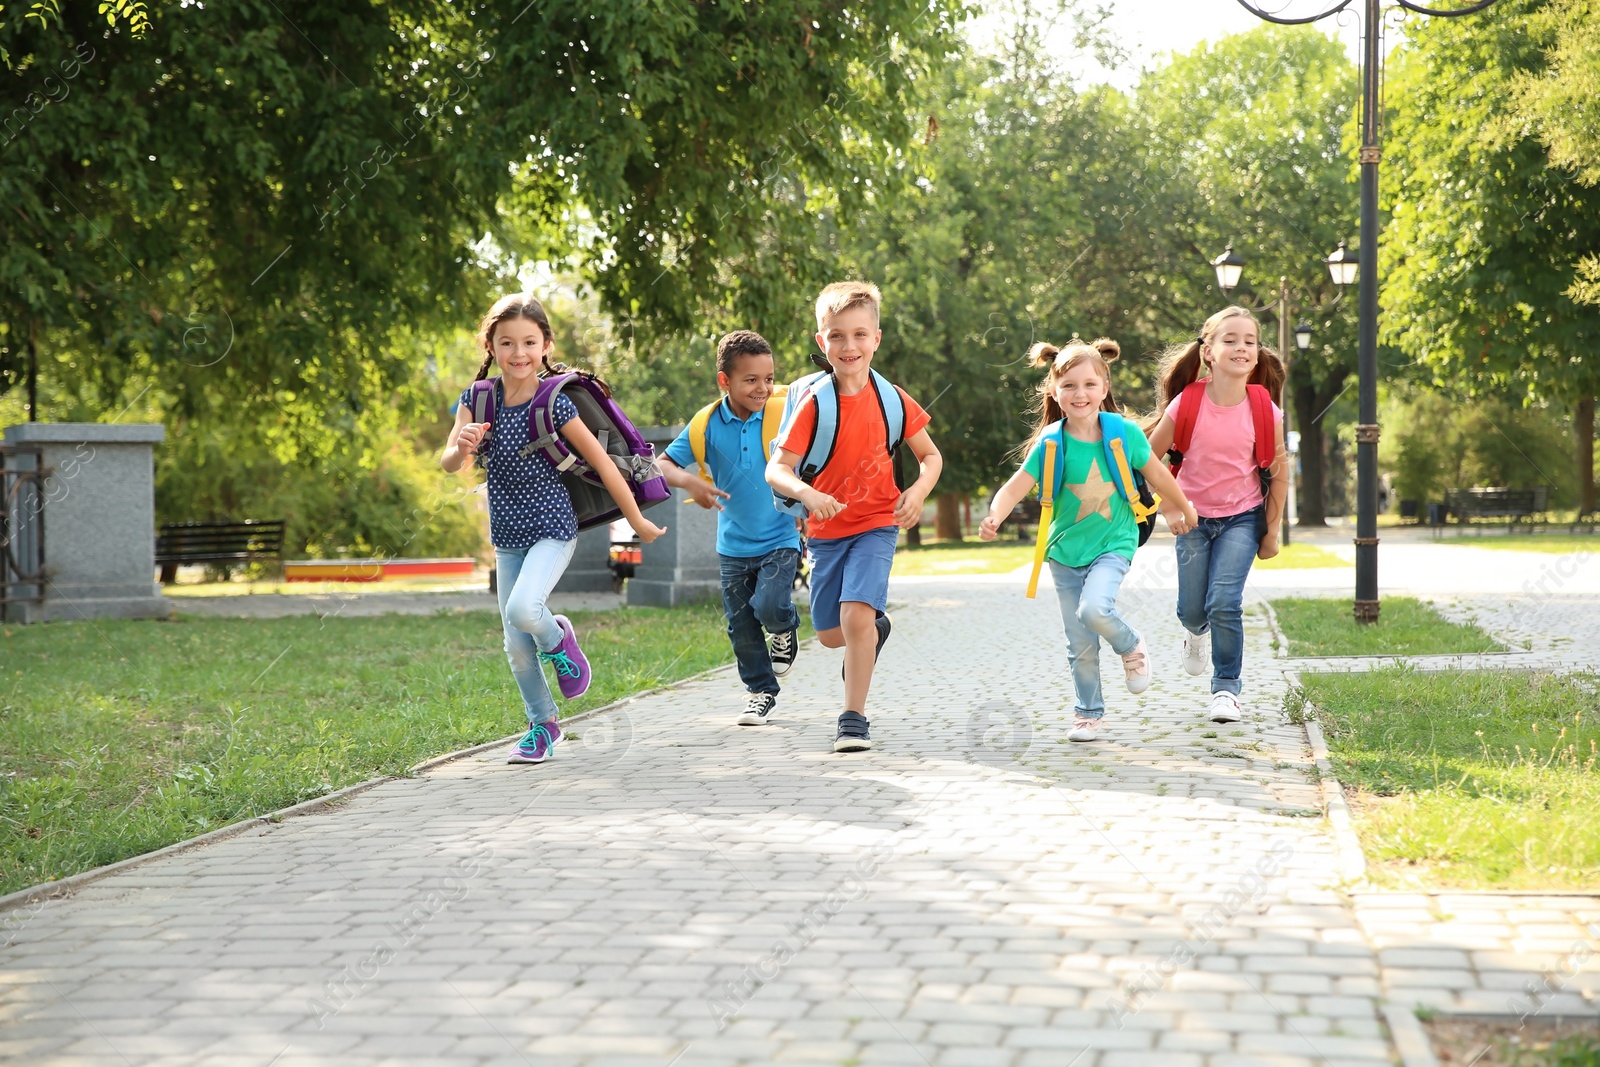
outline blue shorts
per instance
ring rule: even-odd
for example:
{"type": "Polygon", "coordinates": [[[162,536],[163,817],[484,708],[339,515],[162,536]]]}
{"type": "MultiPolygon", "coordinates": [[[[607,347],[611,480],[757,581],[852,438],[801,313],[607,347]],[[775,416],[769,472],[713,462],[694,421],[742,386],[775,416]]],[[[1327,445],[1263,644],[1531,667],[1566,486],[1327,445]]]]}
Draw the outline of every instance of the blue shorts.
{"type": "Polygon", "coordinates": [[[840,625],[840,604],[845,601],[868,603],[880,612],[887,606],[888,582],[899,530],[898,526],[887,526],[840,538],[809,540],[807,544],[814,561],[811,579],[811,616],[813,628],[818,631],[834,629],[840,625]]]}

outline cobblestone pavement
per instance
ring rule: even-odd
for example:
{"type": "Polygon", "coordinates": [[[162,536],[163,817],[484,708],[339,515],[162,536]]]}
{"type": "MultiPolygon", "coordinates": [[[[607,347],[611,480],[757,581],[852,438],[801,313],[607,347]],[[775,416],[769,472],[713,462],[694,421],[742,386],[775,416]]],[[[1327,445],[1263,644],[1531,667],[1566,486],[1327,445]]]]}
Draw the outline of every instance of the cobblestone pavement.
{"type": "Polygon", "coordinates": [[[113,875],[69,897],[0,915],[0,1062],[58,1065],[652,1064],[1202,1065],[1376,1065],[1394,1060],[1379,1014],[1386,991],[1486,988],[1537,968],[1585,912],[1529,901],[1487,917],[1469,899],[1343,892],[1304,737],[1279,712],[1284,681],[1261,610],[1249,622],[1245,721],[1221,728],[1204,720],[1205,681],[1180,674],[1167,551],[1141,552],[1122,604],[1149,641],[1158,677],[1148,694],[1130,698],[1108,669],[1106,739],[1070,745],[1071,689],[1053,592],[1025,601],[1017,578],[896,581],[894,636],[885,648],[871,713],[876,750],[846,757],[829,753],[838,692],[838,654],[806,647],[769,726],[738,729],[739,686],[723,672],[582,723],[545,766],[509,767],[492,756],[459,760],[417,778],[380,785],[326,814],[302,817],[113,875]]]}

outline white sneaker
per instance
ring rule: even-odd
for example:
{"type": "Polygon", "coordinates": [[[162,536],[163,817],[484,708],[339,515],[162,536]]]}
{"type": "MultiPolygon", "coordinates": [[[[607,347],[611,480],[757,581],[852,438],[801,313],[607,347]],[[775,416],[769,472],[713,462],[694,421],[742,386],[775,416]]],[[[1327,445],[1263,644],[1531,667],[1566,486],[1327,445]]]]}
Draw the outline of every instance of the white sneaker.
{"type": "Polygon", "coordinates": [[[1199,676],[1208,672],[1210,665],[1209,632],[1202,634],[1193,634],[1185,631],[1183,641],[1182,662],[1185,672],[1192,676],[1199,676]]]}
{"type": "Polygon", "coordinates": [[[1135,647],[1121,657],[1126,675],[1126,685],[1129,692],[1136,695],[1143,692],[1151,685],[1152,674],[1150,662],[1145,643],[1141,637],[1135,647]]]}
{"type": "Polygon", "coordinates": [[[1237,697],[1227,691],[1220,691],[1213,694],[1209,712],[1209,717],[1213,723],[1234,723],[1240,721],[1241,715],[1241,706],[1237,697]]]}
{"type": "Polygon", "coordinates": [[[754,693],[749,695],[746,707],[736,721],[738,725],[764,725],[769,721],[767,717],[775,705],[777,699],[772,694],[762,693],[754,693]]]}
{"type": "Polygon", "coordinates": [[[1068,740],[1075,742],[1090,742],[1098,739],[1097,730],[1102,720],[1098,718],[1088,718],[1078,717],[1068,735],[1068,740]]]}

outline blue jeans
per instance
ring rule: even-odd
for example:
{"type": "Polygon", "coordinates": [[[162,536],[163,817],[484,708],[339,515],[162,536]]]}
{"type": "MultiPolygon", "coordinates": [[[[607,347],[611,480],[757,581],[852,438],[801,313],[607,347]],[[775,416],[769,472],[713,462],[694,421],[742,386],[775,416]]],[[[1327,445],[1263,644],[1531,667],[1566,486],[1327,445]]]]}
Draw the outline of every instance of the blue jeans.
{"type": "Polygon", "coordinates": [[[1243,648],[1242,598],[1244,585],[1266,530],[1265,505],[1233,516],[1201,519],[1195,529],[1176,538],[1179,586],[1177,612],[1181,623],[1192,634],[1210,633],[1213,670],[1211,691],[1240,695],[1243,648]]]}
{"type": "Polygon", "coordinates": [[[784,632],[799,627],[799,617],[792,601],[792,589],[799,556],[797,549],[780,548],[759,557],[739,557],[719,555],[721,585],[728,633],[734,652],[740,677],[749,692],[777,694],[781,689],[772,668],[765,634],[784,632]]]}
{"type": "Polygon", "coordinates": [[[532,725],[557,720],[557,709],[537,653],[553,651],[565,637],[547,606],[549,594],[567,567],[575,549],[576,540],[545,539],[526,549],[496,549],[497,587],[504,634],[504,646],[514,680],[522,696],[528,721],[532,725]]]}
{"type": "Polygon", "coordinates": [[[1105,553],[1084,567],[1067,567],[1051,560],[1050,567],[1060,604],[1069,650],[1069,660],[1077,698],[1076,715],[1097,720],[1105,713],[1099,664],[1100,639],[1104,637],[1118,656],[1131,652],[1141,638],[1117,612],[1115,604],[1122,582],[1130,569],[1130,560],[1116,553],[1105,553]]]}

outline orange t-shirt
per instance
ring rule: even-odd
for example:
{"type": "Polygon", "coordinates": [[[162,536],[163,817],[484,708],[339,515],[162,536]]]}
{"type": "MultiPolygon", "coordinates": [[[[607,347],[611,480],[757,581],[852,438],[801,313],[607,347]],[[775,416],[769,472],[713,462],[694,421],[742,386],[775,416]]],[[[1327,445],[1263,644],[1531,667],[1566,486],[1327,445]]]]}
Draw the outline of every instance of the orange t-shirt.
{"type": "MultiPolygon", "coordinates": [[[[887,427],[874,389],[870,384],[856,395],[839,395],[839,420],[833,456],[811,485],[847,506],[830,520],[808,519],[808,537],[823,539],[836,539],[895,524],[894,509],[899,496],[887,447],[887,427]]],[[[808,402],[795,416],[787,434],[776,444],[787,451],[803,454],[812,435],[816,417],[816,404],[808,402]]],[[[905,410],[904,438],[911,438],[931,423],[931,416],[896,385],[905,410]]]]}

